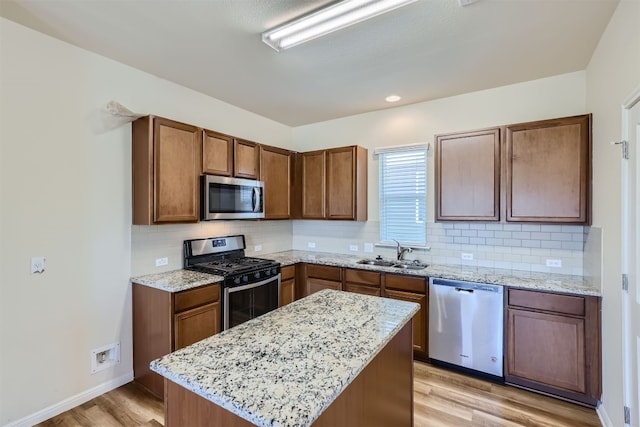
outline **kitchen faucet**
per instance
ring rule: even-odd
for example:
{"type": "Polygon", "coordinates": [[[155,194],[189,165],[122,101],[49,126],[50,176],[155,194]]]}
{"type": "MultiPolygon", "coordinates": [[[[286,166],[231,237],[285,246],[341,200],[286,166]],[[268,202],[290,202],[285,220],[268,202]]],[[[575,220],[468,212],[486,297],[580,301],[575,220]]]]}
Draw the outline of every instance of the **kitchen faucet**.
{"type": "Polygon", "coordinates": [[[402,247],[398,241],[397,240],[393,240],[397,243],[397,260],[404,260],[404,254],[406,253],[410,253],[412,252],[412,248],[408,247],[402,247]]]}

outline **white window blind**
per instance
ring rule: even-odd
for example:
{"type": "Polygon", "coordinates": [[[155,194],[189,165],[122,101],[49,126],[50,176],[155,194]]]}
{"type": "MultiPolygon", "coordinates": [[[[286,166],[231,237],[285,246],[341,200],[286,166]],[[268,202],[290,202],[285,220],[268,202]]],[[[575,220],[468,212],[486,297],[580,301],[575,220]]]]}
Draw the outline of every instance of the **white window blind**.
{"type": "Polygon", "coordinates": [[[411,146],[404,149],[395,148],[387,152],[381,152],[379,160],[380,170],[379,200],[380,210],[380,234],[382,242],[390,242],[396,240],[404,244],[426,245],[426,241],[427,155],[427,149],[425,145],[417,146],[411,146]]]}

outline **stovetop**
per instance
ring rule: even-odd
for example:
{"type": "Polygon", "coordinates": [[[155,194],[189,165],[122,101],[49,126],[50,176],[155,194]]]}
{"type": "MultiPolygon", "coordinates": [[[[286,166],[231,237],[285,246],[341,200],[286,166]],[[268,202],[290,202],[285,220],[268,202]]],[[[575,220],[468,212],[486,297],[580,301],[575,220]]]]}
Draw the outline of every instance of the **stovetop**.
{"type": "Polygon", "coordinates": [[[192,264],[190,267],[196,268],[200,271],[210,272],[224,276],[235,274],[241,274],[261,269],[268,268],[278,267],[279,263],[271,260],[258,258],[246,257],[239,257],[237,258],[216,260],[192,264]]]}

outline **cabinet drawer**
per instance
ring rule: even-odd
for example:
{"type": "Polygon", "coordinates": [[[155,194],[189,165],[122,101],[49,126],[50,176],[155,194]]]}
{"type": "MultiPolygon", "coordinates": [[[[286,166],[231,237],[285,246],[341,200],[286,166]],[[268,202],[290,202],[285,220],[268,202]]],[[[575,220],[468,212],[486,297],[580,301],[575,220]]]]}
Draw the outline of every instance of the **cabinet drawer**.
{"type": "Polygon", "coordinates": [[[289,265],[291,266],[286,266],[281,268],[281,281],[292,279],[295,277],[295,266],[293,265],[289,265]]]}
{"type": "Polygon", "coordinates": [[[306,269],[307,273],[307,277],[311,277],[329,280],[334,281],[341,281],[341,270],[339,267],[319,265],[308,264],[306,269]]]}
{"type": "Polygon", "coordinates": [[[380,286],[380,273],[368,271],[351,269],[345,269],[345,281],[353,283],[360,284],[375,286],[380,286]]]}
{"type": "Polygon", "coordinates": [[[414,292],[426,294],[426,285],[427,279],[415,277],[391,274],[386,274],[385,281],[385,287],[390,288],[414,292]]]}
{"type": "Polygon", "coordinates": [[[217,285],[209,285],[181,292],[175,294],[174,309],[176,313],[202,305],[214,302],[219,301],[220,297],[220,286],[216,284],[217,285]]]}
{"type": "Polygon", "coordinates": [[[585,316],[585,297],[549,293],[536,291],[532,291],[517,289],[509,289],[508,298],[508,305],[533,309],[579,316],[585,316]]]}

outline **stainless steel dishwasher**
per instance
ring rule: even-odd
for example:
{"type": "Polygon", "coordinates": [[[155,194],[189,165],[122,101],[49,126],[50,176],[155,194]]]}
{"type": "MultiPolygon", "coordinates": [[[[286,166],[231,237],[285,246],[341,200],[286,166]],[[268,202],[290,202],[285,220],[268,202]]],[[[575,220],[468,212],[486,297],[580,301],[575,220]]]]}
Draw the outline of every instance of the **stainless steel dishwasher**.
{"type": "Polygon", "coordinates": [[[434,278],[429,280],[429,358],[435,363],[459,368],[463,370],[499,379],[503,378],[503,320],[504,306],[502,286],[434,278]]]}

